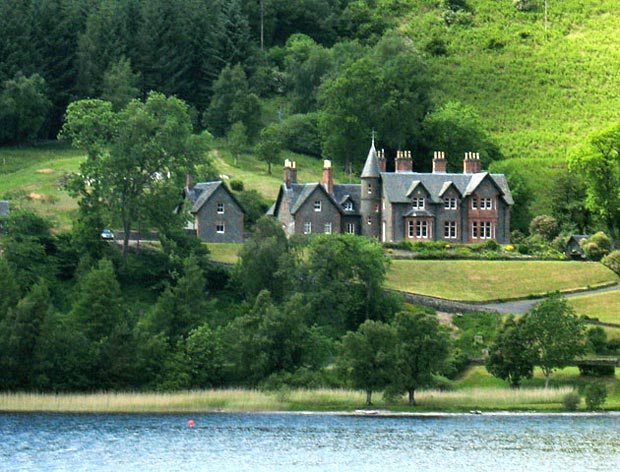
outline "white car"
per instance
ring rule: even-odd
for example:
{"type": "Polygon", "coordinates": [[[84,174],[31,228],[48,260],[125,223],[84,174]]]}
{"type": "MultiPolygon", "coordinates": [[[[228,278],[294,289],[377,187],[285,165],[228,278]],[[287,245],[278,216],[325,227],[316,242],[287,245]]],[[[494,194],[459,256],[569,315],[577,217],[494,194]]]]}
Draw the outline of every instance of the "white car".
{"type": "Polygon", "coordinates": [[[101,233],[101,238],[105,240],[114,240],[114,234],[111,230],[107,229],[103,229],[101,233]]]}

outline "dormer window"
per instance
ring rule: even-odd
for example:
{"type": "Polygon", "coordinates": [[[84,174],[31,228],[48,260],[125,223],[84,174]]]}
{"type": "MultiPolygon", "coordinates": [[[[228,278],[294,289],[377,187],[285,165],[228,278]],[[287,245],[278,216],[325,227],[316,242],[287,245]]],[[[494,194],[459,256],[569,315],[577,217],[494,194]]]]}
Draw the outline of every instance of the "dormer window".
{"type": "Polygon", "coordinates": [[[480,198],[480,209],[483,210],[489,210],[493,209],[493,202],[492,198],[480,198]]]}
{"type": "Polygon", "coordinates": [[[444,208],[447,210],[456,210],[457,208],[457,199],[453,197],[446,197],[442,200],[444,200],[444,208]]]}
{"type": "Polygon", "coordinates": [[[222,202],[217,202],[216,208],[217,214],[224,214],[225,210],[224,209],[224,203],[222,202]]]}
{"type": "Polygon", "coordinates": [[[316,200],[315,202],[314,200],[314,211],[316,212],[320,212],[321,210],[321,202],[320,200],[316,200]]]}
{"type": "Polygon", "coordinates": [[[425,199],[422,197],[413,197],[412,200],[412,208],[415,210],[424,210],[425,206],[425,199]]]}
{"type": "Polygon", "coordinates": [[[347,211],[352,211],[354,210],[354,206],[352,201],[348,200],[344,203],[344,210],[347,211]]]}

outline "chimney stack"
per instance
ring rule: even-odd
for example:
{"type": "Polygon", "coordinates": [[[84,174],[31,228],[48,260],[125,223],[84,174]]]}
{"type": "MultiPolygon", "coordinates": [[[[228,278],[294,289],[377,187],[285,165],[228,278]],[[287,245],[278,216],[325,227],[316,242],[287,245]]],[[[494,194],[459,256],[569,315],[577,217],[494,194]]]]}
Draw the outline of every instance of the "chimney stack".
{"type": "Polygon", "coordinates": [[[480,157],[479,153],[470,152],[466,152],[464,160],[464,174],[477,173],[481,172],[481,164],[480,157]]]}
{"type": "Polygon", "coordinates": [[[412,171],[413,165],[411,151],[397,151],[397,155],[395,161],[395,172],[405,172],[412,171]]]}
{"type": "Polygon", "coordinates": [[[385,153],[384,149],[382,149],[377,153],[378,155],[378,160],[381,172],[386,172],[386,164],[385,153]]]}
{"type": "Polygon", "coordinates": [[[322,178],[322,184],[326,190],[329,194],[333,194],[333,171],[332,166],[330,160],[324,160],[324,164],[322,178]]]}
{"type": "Polygon", "coordinates": [[[445,153],[441,151],[435,151],[432,163],[432,173],[447,173],[447,161],[445,158],[445,153]]]}
{"type": "Polygon", "coordinates": [[[292,184],[297,184],[297,174],[296,163],[287,159],[286,158],[284,166],[284,181],[286,188],[290,188],[292,184]]]}

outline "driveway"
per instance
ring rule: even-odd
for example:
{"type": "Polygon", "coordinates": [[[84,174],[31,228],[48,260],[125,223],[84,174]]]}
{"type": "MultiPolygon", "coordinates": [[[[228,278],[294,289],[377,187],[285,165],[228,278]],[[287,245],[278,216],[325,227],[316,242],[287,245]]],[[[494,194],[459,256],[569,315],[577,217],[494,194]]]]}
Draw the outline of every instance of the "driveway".
{"type": "MultiPolygon", "coordinates": [[[[525,299],[499,303],[481,304],[481,306],[487,309],[501,313],[522,314],[528,312],[538,303],[545,298],[538,298],[536,299],[525,299]]],[[[562,295],[567,298],[571,298],[588,294],[604,293],[607,292],[616,291],[620,289],[619,285],[610,286],[598,289],[586,290],[565,294],[562,295]]]]}

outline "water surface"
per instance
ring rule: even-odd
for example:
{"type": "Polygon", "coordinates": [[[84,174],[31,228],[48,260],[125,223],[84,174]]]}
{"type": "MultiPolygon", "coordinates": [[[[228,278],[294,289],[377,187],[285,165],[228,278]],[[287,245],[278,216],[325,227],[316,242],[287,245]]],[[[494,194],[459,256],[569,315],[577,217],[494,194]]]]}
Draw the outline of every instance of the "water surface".
{"type": "Polygon", "coordinates": [[[323,415],[259,414],[133,415],[1,414],[0,419],[0,471],[254,471],[435,471],[593,471],[616,470],[620,462],[620,418],[616,416],[502,416],[470,415],[446,417],[366,417],[323,415]],[[187,426],[190,419],[195,421],[195,427],[187,426]]]}

